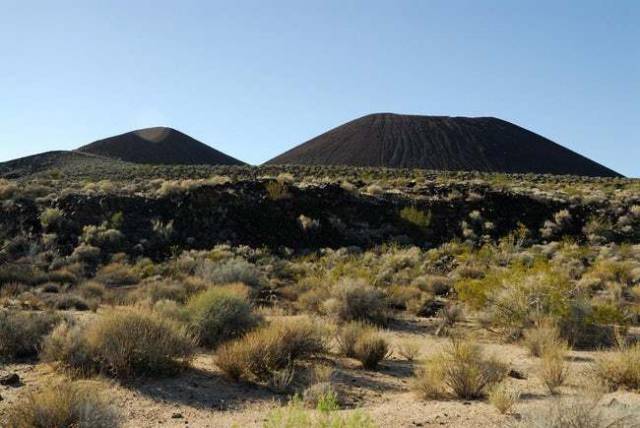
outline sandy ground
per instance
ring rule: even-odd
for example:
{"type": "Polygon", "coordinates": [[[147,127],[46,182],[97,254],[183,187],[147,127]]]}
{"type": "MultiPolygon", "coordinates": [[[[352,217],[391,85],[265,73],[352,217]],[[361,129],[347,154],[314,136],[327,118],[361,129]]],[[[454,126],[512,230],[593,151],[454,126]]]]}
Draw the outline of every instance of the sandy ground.
{"type": "MultiPolygon", "coordinates": [[[[329,362],[335,367],[334,381],[337,387],[344,395],[347,408],[362,408],[382,427],[503,427],[515,423],[520,416],[537,408],[549,408],[553,399],[537,376],[538,361],[528,355],[525,349],[517,345],[496,343],[495,338],[479,333],[479,341],[485,344],[485,349],[527,376],[525,380],[509,379],[521,390],[522,398],[511,415],[503,416],[486,401],[425,401],[418,398],[410,391],[411,376],[420,362],[407,362],[396,354],[376,372],[363,370],[357,361],[343,358],[331,358],[329,362]]],[[[260,427],[270,410],[285,402],[286,398],[265,388],[249,384],[237,384],[224,379],[210,354],[200,354],[195,360],[192,368],[177,376],[170,378],[141,380],[124,385],[106,379],[102,380],[109,389],[109,396],[122,412],[125,427],[260,427]]],[[[19,374],[23,382],[17,387],[0,386],[0,418],[21,395],[47,382],[60,377],[50,365],[25,363],[5,366],[1,371],[19,374]]],[[[421,358],[436,351],[447,339],[437,338],[432,335],[432,327],[426,320],[406,320],[393,326],[386,334],[394,345],[408,339],[419,339],[422,348],[421,358]]],[[[562,396],[575,395],[587,377],[589,367],[598,352],[572,352],[569,359],[570,373],[569,383],[561,389],[562,396]]],[[[640,394],[619,392],[604,396],[602,404],[640,411],[640,394]]]]}

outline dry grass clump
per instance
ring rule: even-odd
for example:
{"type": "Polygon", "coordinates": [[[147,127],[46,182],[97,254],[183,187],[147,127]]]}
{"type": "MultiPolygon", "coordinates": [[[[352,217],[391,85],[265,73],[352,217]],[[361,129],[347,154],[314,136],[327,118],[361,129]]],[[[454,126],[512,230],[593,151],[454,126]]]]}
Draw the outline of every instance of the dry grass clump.
{"type": "Polygon", "coordinates": [[[221,287],[215,287],[194,296],[188,302],[185,309],[188,318],[191,331],[195,334],[198,341],[202,346],[214,347],[225,341],[238,337],[256,327],[260,321],[259,317],[252,312],[252,308],[246,297],[248,293],[239,292],[231,288],[221,287]]]}
{"type": "Polygon", "coordinates": [[[194,351],[194,341],[184,328],[172,321],[160,318],[157,314],[141,309],[128,309],[124,310],[112,310],[87,326],[62,324],[56,328],[46,340],[43,355],[44,360],[59,362],[66,369],[76,374],[87,375],[94,373],[101,373],[121,379],[142,376],[150,376],[171,373],[188,362],[194,351]]]}
{"type": "Polygon", "coordinates": [[[299,427],[316,428],[376,428],[377,426],[369,416],[359,411],[355,411],[343,416],[335,412],[340,408],[333,403],[325,404],[322,401],[317,407],[316,411],[306,410],[301,399],[295,397],[287,406],[274,410],[268,415],[263,428],[295,428],[299,427]]]}
{"type": "Polygon", "coordinates": [[[556,394],[558,388],[564,384],[569,374],[568,366],[565,360],[568,352],[568,348],[566,344],[562,343],[558,343],[553,347],[545,349],[544,353],[541,355],[540,372],[540,378],[547,387],[551,394],[556,394]]]}
{"type": "Polygon", "coordinates": [[[97,382],[63,382],[56,384],[51,384],[38,391],[26,395],[9,409],[5,427],[10,428],[66,428],[70,427],[83,428],[115,428],[120,426],[120,417],[115,407],[110,404],[104,391],[97,382]]]}
{"type": "Polygon", "coordinates": [[[36,356],[40,349],[44,338],[55,326],[60,321],[60,317],[52,313],[30,313],[18,311],[10,311],[0,310],[0,359],[10,360],[36,356]]]}
{"type": "Polygon", "coordinates": [[[594,364],[595,374],[611,388],[625,388],[636,391],[640,391],[640,342],[631,346],[623,348],[618,351],[610,352],[601,358],[594,364]]]}
{"type": "Polygon", "coordinates": [[[377,368],[379,363],[390,356],[390,347],[388,342],[374,326],[359,321],[355,321],[344,325],[337,332],[336,339],[340,353],[348,357],[356,359],[360,361],[365,369],[373,370],[377,368]]]}
{"type": "Polygon", "coordinates": [[[365,369],[372,370],[377,369],[380,362],[389,357],[391,353],[389,344],[379,331],[369,331],[363,335],[355,342],[353,351],[354,353],[354,358],[360,361],[365,369]]]}
{"type": "Polygon", "coordinates": [[[464,311],[462,305],[456,304],[445,305],[437,314],[437,328],[435,334],[438,336],[446,336],[450,334],[457,323],[464,319],[464,311]]]}
{"type": "Polygon", "coordinates": [[[306,408],[317,409],[323,411],[337,410],[339,407],[339,400],[337,392],[331,383],[327,382],[320,382],[312,385],[304,390],[302,398],[304,404],[306,408]]]}
{"type": "Polygon", "coordinates": [[[555,326],[551,324],[543,324],[535,328],[524,331],[524,337],[523,344],[529,351],[532,356],[541,357],[547,350],[556,349],[564,344],[566,347],[566,343],[561,339],[559,329],[555,326]]]}
{"type": "Polygon", "coordinates": [[[377,330],[374,327],[366,323],[359,321],[354,321],[346,324],[339,328],[336,336],[336,340],[339,352],[346,357],[355,358],[355,346],[359,338],[377,330]]]}
{"type": "Polygon", "coordinates": [[[484,357],[480,346],[470,341],[458,339],[452,339],[450,343],[441,351],[427,360],[424,366],[417,375],[414,381],[414,389],[418,394],[427,399],[439,399],[455,397],[463,399],[478,399],[484,397],[491,388],[505,378],[507,374],[507,366],[493,358],[484,357]]]}
{"type": "Polygon", "coordinates": [[[331,296],[323,305],[324,311],[340,321],[346,322],[358,320],[380,325],[386,324],[389,317],[389,308],[383,291],[367,284],[364,280],[344,279],[335,284],[331,291],[331,296]]]}
{"type": "Polygon", "coordinates": [[[221,346],[218,351],[216,361],[217,365],[230,379],[237,380],[244,378],[250,380],[267,381],[273,373],[293,365],[296,360],[312,357],[326,352],[327,333],[313,320],[306,318],[288,320],[278,320],[264,327],[249,333],[240,339],[221,346]]]}
{"type": "Polygon", "coordinates": [[[421,352],[421,345],[418,340],[410,339],[404,339],[397,347],[397,351],[399,355],[405,359],[410,362],[415,361],[420,356],[421,352]]]}
{"type": "Polygon", "coordinates": [[[490,389],[488,395],[489,402],[502,414],[506,414],[510,412],[519,400],[521,394],[518,388],[505,382],[501,382],[490,389]]]}

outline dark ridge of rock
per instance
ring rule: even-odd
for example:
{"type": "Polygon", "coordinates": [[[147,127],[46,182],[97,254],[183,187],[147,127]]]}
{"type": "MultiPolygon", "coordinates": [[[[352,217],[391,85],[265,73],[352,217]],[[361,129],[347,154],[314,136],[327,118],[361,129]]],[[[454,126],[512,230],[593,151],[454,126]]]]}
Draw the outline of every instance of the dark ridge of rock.
{"type": "Polygon", "coordinates": [[[90,168],[92,169],[107,166],[118,166],[125,163],[116,160],[90,154],[70,151],[51,151],[0,163],[0,177],[8,179],[15,179],[47,171],[52,172],[56,170],[72,168],[90,168]]]}
{"type": "Polygon", "coordinates": [[[163,127],[153,127],[134,131],[100,140],[79,148],[76,152],[88,153],[132,163],[164,165],[241,165],[245,163],[214,149],[203,143],[175,129],[163,127]]]}
{"type": "Polygon", "coordinates": [[[553,174],[604,177],[620,177],[618,173],[528,130],[500,119],[489,117],[470,118],[462,117],[402,115],[387,113],[380,113],[365,116],[342,125],[304,143],[267,162],[273,164],[338,165],[425,169],[434,170],[553,174]]]}
{"type": "MultiPolygon", "coordinates": [[[[55,231],[60,254],[69,255],[76,246],[85,226],[101,224],[118,212],[126,219],[121,228],[125,240],[104,254],[122,251],[132,255],[162,259],[170,255],[172,248],[204,250],[223,243],[276,249],[286,247],[297,250],[356,246],[367,248],[390,242],[401,242],[422,246],[437,245],[463,236],[460,225],[475,210],[480,210],[487,221],[495,223],[491,238],[496,239],[523,224],[534,233],[555,213],[570,206],[564,203],[537,200],[528,196],[489,190],[483,191],[483,198],[476,201],[455,200],[420,201],[400,196],[378,198],[353,194],[336,185],[302,188],[290,187],[288,198],[275,200],[270,197],[264,182],[247,181],[225,185],[200,187],[187,192],[160,198],[138,196],[69,194],[51,202],[51,206],[62,210],[64,217],[55,231]],[[402,219],[401,212],[404,207],[415,207],[431,214],[432,222],[426,230],[402,219]],[[301,226],[299,220],[301,214],[317,221],[319,226],[312,234],[301,226]],[[172,234],[166,238],[154,230],[157,224],[172,225],[172,234]]],[[[12,235],[39,235],[43,233],[39,215],[43,210],[31,199],[20,199],[0,210],[0,229],[12,235]]],[[[576,229],[582,228],[591,211],[581,206],[571,210],[576,229]]]]}

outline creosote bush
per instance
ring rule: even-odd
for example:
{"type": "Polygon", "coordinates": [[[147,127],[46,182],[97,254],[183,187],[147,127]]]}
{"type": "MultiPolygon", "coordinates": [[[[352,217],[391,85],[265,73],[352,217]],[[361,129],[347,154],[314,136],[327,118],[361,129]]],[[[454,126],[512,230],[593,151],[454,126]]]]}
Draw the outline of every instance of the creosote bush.
{"type": "Polygon", "coordinates": [[[74,382],[61,382],[57,384],[49,384],[40,390],[26,395],[10,408],[5,427],[10,428],[116,428],[120,426],[120,417],[116,408],[109,401],[103,387],[98,382],[80,381],[74,382]]]}
{"type": "Polygon", "coordinates": [[[323,306],[326,313],[335,317],[337,320],[345,322],[358,320],[380,325],[386,324],[389,317],[389,308],[383,291],[369,285],[363,280],[344,279],[336,283],[331,291],[331,297],[325,302],[323,306]]]}
{"type": "Polygon", "coordinates": [[[234,283],[242,283],[254,288],[259,288],[262,284],[262,278],[260,273],[256,266],[248,262],[242,258],[234,258],[221,262],[216,262],[206,259],[199,262],[195,268],[196,275],[213,284],[223,285],[234,283]]]}
{"type": "Polygon", "coordinates": [[[508,370],[504,364],[493,358],[488,358],[483,355],[481,347],[473,342],[459,339],[452,339],[450,343],[441,351],[427,359],[423,367],[418,373],[414,381],[414,389],[421,397],[429,399],[440,399],[454,397],[465,399],[478,399],[484,397],[491,388],[505,378],[508,370]]]}
{"type": "Polygon", "coordinates": [[[298,318],[289,320],[277,320],[266,326],[248,333],[243,337],[235,341],[222,345],[216,355],[216,364],[230,379],[237,380],[244,378],[250,380],[267,381],[272,373],[292,365],[298,360],[320,355],[326,352],[327,346],[326,332],[313,320],[306,318],[298,318]]]}
{"type": "Polygon", "coordinates": [[[547,348],[541,356],[540,369],[540,377],[549,390],[551,394],[556,394],[558,388],[564,384],[568,375],[568,367],[565,360],[568,351],[567,344],[559,343],[552,348],[547,348]]]}
{"type": "Polygon", "coordinates": [[[336,337],[339,352],[346,357],[355,358],[355,346],[359,338],[376,331],[375,327],[360,321],[353,321],[343,325],[339,328],[336,337]]]}
{"type": "Polygon", "coordinates": [[[60,363],[62,367],[76,374],[87,375],[94,373],[102,373],[120,379],[126,379],[134,377],[159,375],[172,373],[189,362],[194,350],[194,341],[184,328],[172,321],[163,319],[148,310],[132,309],[115,310],[102,314],[100,318],[85,326],[79,324],[74,326],[64,323],[57,327],[46,340],[43,352],[43,359],[60,363]]]}
{"type": "Polygon", "coordinates": [[[185,311],[189,320],[189,326],[201,345],[209,347],[214,347],[225,341],[238,337],[257,326],[260,320],[258,316],[254,314],[246,296],[247,293],[242,294],[230,288],[222,287],[213,287],[208,290],[194,296],[188,301],[185,311]]]}
{"type": "Polygon", "coordinates": [[[379,363],[390,356],[390,352],[389,345],[385,338],[378,332],[374,331],[375,332],[369,332],[358,338],[354,346],[354,357],[360,361],[365,369],[374,370],[378,368],[379,363]]]}
{"type": "Polygon", "coordinates": [[[502,414],[507,414],[513,408],[520,398],[520,391],[514,386],[509,384],[505,381],[496,385],[489,390],[488,397],[490,403],[502,414]]]}
{"type": "Polygon", "coordinates": [[[60,317],[52,313],[29,313],[25,312],[0,310],[0,360],[11,360],[19,358],[32,357],[37,355],[44,339],[60,320],[60,317]]]}
{"type": "Polygon", "coordinates": [[[410,339],[404,339],[397,347],[397,351],[399,355],[408,361],[412,362],[420,356],[421,352],[421,345],[419,341],[410,339]]]}
{"type": "Polygon", "coordinates": [[[559,347],[566,346],[566,342],[561,339],[559,329],[551,324],[544,324],[535,328],[524,331],[524,339],[523,344],[529,351],[532,356],[540,357],[549,350],[557,349],[559,347]]]}
{"type": "Polygon", "coordinates": [[[612,389],[623,388],[634,391],[640,391],[640,342],[631,346],[623,348],[617,351],[611,351],[596,361],[594,368],[596,375],[612,389]]]}

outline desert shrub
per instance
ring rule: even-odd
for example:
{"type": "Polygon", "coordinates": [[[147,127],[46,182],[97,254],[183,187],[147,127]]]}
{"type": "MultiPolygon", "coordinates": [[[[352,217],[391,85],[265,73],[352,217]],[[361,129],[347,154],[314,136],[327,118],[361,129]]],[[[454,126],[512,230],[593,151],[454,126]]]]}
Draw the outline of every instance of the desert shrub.
{"type": "Polygon", "coordinates": [[[541,357],[548,349],[555,349],[563,344],[564,342],[560,337],[560,333],[558,329],[555,325],[548,323],[544,323],[535,328],[524,331],[524,337],[523,344],[529,351],[532,356],[541,357]]]}
{"type": "Polygon", "coordinates": [[[153,303],[163,300],[170,300],[181,303],[185,303],[191,294],[189,289],[179,282],[160,280],[162,281],[154,281],[141,284],[141,286],[136,288],[132,293],[133,300],[143,300],[147,299],[152,303],[153,303]]]}
{"type": "Polygon", "coordinates": [[[99,263],[101,255],[101,249],[97,247],[88,244],[82,243],[74,249],[74,250],[71,256],[72,260],[81,262],[86,263],[91,265],[95,265],[99,263]]]}
{"type": "Polygon", "coordinates": [[[540,371],[540,378],[547,387],[551,394],[556,394],[558,388],[564,384],[568,375],[568,367],[565,360],[567,353],[567,345],[559,342],[556,346],[547,348],[541,356],[540,371]]]}
{"type": "Polygon", "coordinates": [[[313,288],[300,294],[298,298],[296,303],[299,308],[304,311],[315,313],[319,314],[323,312],[323,307],[324,303],[330,296],[330,290],[325,287],[319,286],[317,288],[313,288]]]}
{"type": "Polygon", "coordinates": [[[264,425],[265,428],[290,428],[297,427],[320,428],[330,427],[333,428],[374,428],[377,426],[370,417],[359,411],[352,412],[347,415],[341,415],[336,413],[334,408],[329,407],[329,410],[318,409],[317,411],[310,411],[305,409],[302,401],[298,398],[294,398],[287,406],[270,412],[264,425]]]}
{"type": "Polygon", "coordinates": [[[319,229],[321,225],[319,220],[310,218],[302,214],[298,218],[298,224],[302,230],[302,231],[306,233],[310,233],[315,231],[319,229]]]}
{"type": "Polygon", "coordinates": [[[421,345],[419,341],[410,339],[405,339],[397,346],[397,350],[399,355],[404,358],[408,361],[411,362],[415,360],[420,356],[421,350],[421,345]]]}
{"type": "Polygon", "coordinates": [[[50,271],[47,276],[49,281],[60,284],[73,284],[77,283],[78,278],[77,274],[73,272],[70,268],[59,269],[54,271],[50,271]]]}
{"type": "Polygon", "coordinates": [[[97,273],[95,279],[108,287],[113,287],[133,285],[137,284],[140,280],[137,274],[131,266],[119,263],[112,263],[101,268],[97,273]]]}
{"type": "Polygon", "coordinates": [[[69,310],[86,311],[92,309],[97,309],[97,305],[93,302],[88,302],[80,296],[73,294],[65,294],[58,296],[55,300],[55,308],[59,310],[69,310]]]}
{"type": "Polygon", "coordinates": [[[354,357],[360,361],[365,369],[374,370],[378,367],[379,363],[390,356],[389,344],[381,334],[377,332],[369,332],[358,338],[354,346],[354,357]]]}
{"type": "Polygon", "coordinates": [[[339,398],[337,392],[331,383],[327,382],[320,382],[312,385],[305,389],[303,393],[302,400],[305,406],[305,407],[322,411],[330,411],[339,409],[339,398]]]}
{"type": "Polygon", "coordinates": [[[355,358],[355,347],[358,339],[364,336],[376,331],[374,327],[366,323],[359,321],[352,321],[341,326],[337,331],[336,340],[339,352],[346,357],[355,358]]]}
{"type": "Polygon", "coordinates": [[[279,394],[283,394],[289,392],[295,377],[295,367],[290,366],[283,369],[279,370],[272,371],[266,381],[268,388],[272,391],[279,394]]]}
{"type": "Polygon", "coordinates": [[[56,324],[60,321],[60,317],[52,313],[31,313],[15,311],[10,311],[0,310],[0,359],[12,360],[19,358],[32,357],[37,355],[41,347],[44,337],[49,334],[56,324]]]}
{"type": "Polygon", "coordinates": [[[424,398],[433,399],[439,399],[453,396],[463,399],[476,399],[484,397],[491,388],[505,378],[507,371],[506,366],[493,358],[487,358],[483,355],[480,346],[474,343],[454,338],[442,351],[427,359],[423,368],[417,375],[414,381],[414,390],[424,398]]]}
{"type": "Polygon", "coordinates": [[[211,283],[221,285],[233,283],[243,283],[251,287],[258,288],[262,285],[262,277],[256,266],[248,262],[242,258],[234,258],[221,262],[216,262],[206,259],[198,263],[195,269],[195,274],[211,283]]]}
{"type": "Polygon", "coordinates": [[[505,382],[501,382],[490,389],[488,395],[489,402],[502,414],[506,414],[513,408],[520,398],[520,391],[515,387],[505,382]]]}
{"type": "Polygon", "coordinates": [[[616,351],[610,352],[596,361],[594,365],[595,372],[599,379],[603,380],[611,388],[618,388],[622,387],[636,391],[640,391],[640,342],[628,347],[616,351]]]}
{"type": "Polygon", "coordinates": [[[437,296],[443,296],[449,293],[452,287],[452,282],[449,278],[445,276],[435,275],[427,275],[420,277],[416,278],[412,283],[423,291],[429,292],[437,296]]]}
{"type": "Polygon", "coordinates": [[[209,347],[214,347],[223,342],[237,337],[256,327],[260,319],[254,314],[246,296],[225,288],[212,287],[208,290],[194,296],[189,301],[186,306],[186,312],[189,318],[189,325],[201,345],[209,347]]]}
{"type": "Polygon", "coordinates": [[[265,188],[269,199],[276,201],[290,198],[292,196],[289,192],[289,188],[285,182],[271,181],[265,184],[265,188]]]}
{"type": "Polygon", "coordinates": [[[228,377],[235,380],[242,378],[253,380],[264,381],[268,379],[272,372],[281,370],[293,364],[297,360],[311,357],[326,352],[326,333],[320,326],[310,319],[302,318],[302,319],[275,321],[269,325],[249,333],[242,338],[230,343],[222,345],[217,352],[217,364],[228,377]]]}
{"type": "Polygon", "coordinates": [[[6,284],[17,283],[35,286],[41,284],[46,283],[48,279],[46,274],[38,267],[31,264],[12,264],[8,265],[0,266],[0,286],[6,284]]]}
{"type": "Polygon", "coordinates": [[[455,285],[462,299],[475,308],[485,308],[490,324],[511,339],[520,338],[526,328],[530,328],[543,319],[555,320],[562,337],[575,347],[590,347],[610,345],[613,339],[611,327],[602,324],[609,312],[599,310],[584,296],[576,291],[573,283],[566,272],[555,267],[544,261],[537,261],[532,266],[520,265],[512,266],[508,269],[490,273],[484,279],[455,285]]]}
{"type": "Polygon", "coordinates": [[[380,290],[367,284],[362,280],[344,279],[335,284],[331,291],[331,298],[325,302],[324,307],[326,313],[333,316],[339,320],[345,322],[359,320],[381,325],[387,324],[389,314],[389,308],[384,293],[380,290]]]}
{"type": "Polygon", "coordinates": [[[55,208],[47,208],[40,214],[40,221],[42,226],[44,230],[49,231],[55,230],[61,224],[64,214],[62,210],[55,208]]]}
{"type": "Polygon", "coordinates": [[[81,242],[85,244],[103,249],[107,253],[113,253],[117,251],[125,236],[118,230],[109,227],[108,221],[99,226],[93,225],[84,226],[81,238],[81,242]]]}
{"type": "Polygon", "coordinates": [[[158,300],[152,307],[153,312],[157,313],[161,318],[173,320],[181,323],[188,324],[189,320],[189,315],[186,311],[184,306],[172,300],[158,300]]]}
{"type": "Polygon", "coordinates": [[[106,289],[103,284],[101,284],[96,282],[90,281],[82,284],[78,286],[77,290],[80,295],[87,299],[91,299],[100,300],[104,299],[108,294],[106,289]]]}
{"type": "Polygon", "coordinates": [[[124,310],[111,310],[87,326],[71,326],[63,324],[52,333],[45,343],[43,355],[48,361],[58,361],[65,369],[83,374],[98,372],[122,379],[140,376],[149,376],[170,373],[188,362],[194,351],[194,341],[184,328],[149,311],[131,308],[124,310]]]}
{"type": "Polygon", "coordinates": [[[464,318],[464,314],[462,305],[456,304],[448,304],[443,307],[437,314],[437,327],[435,332],[437,336],[445,336],[450,334],[456,323],[460,322],[464,318]]]}
{"type": "Polygon", "coordinates": [[[415,207],[404,207],[400,212],[400,218],[409,223],[422,230],[426,230],[429,226],[431,222],[431,212],[426,213],[422,211],[415,207]]]}
{"type": "Polygon", "coordinates": [[[384,193],[384,189],[379,185],[375,184],[370,184],[372,185],[367,186],[365,190],[366,193],[370,195],[376,196],[380,195],[384,193]]]}
{"type": "Polygon", "coordinates": [[[416,287],[410,286],[394,285],[385,289],[388,304],[394,308],[404,310],[410,310],[417,312],[424,302],[429,296],[416,287]]]}
{"type": "Polygon", "coordinates": [[[14,404],[9,410],[5,427],[10,428],[66,428],[70,427],[85,428],[115,428],[120,426],[120,417],[116,408],[109,401],[106,393],[97,382],[61,382],[56,384],[50,384],[39,390],[25,395],[22,399],[14,404]]]}
{"type": "Polygon", "coordinates": [[[577,299],[570,301],[567,305],[566,312],[560,317],[558,323],[562,337],[569,341],[572,347],[582,349],[592,349],[602,347],[609,347],[615,344],[615,329],[611,326],[600,323],[598,317],[597,308],[588,301],[584,299],[577,299]]]}

